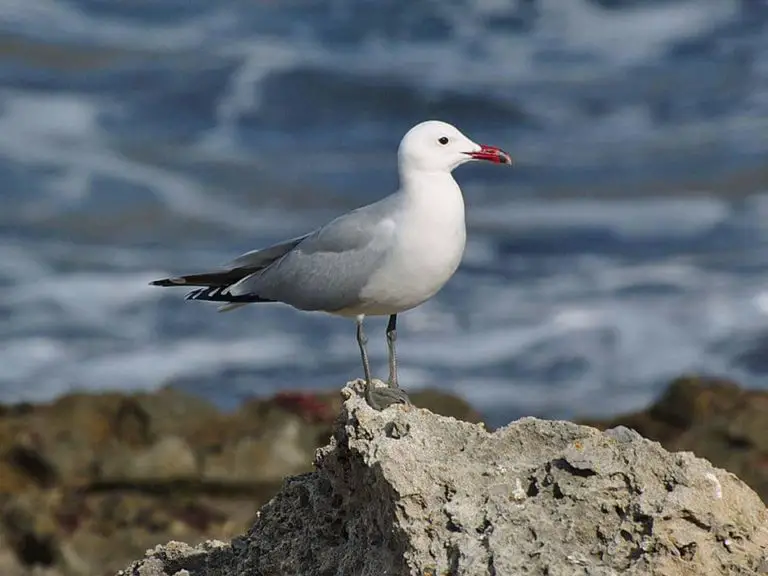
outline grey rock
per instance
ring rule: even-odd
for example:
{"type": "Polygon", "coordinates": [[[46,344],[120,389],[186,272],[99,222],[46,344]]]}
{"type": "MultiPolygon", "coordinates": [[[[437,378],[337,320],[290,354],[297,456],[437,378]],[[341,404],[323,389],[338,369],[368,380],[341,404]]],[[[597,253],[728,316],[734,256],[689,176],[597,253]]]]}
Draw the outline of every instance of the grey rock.
{"type": "Polygon", "coordinates": [[[230,569],[233,558],[231,546],[219,541],[208,541],[195,547],[182,543],[173,541],[147,552],[145,558],[134,563],[126,569],[118,572],[118,576],[224,576],[231,574],[230,569]]]}
{"type": "Polygon", "coordinates": [[[408,406],[394,406],[380,413],[369,408],[361,397],[360,381],[344,388],[345,401],[330,444],[316,453],[316,471],[288,479],[279,494],[263,507],[252,530],[229,546],[217,545],[214,549],[188,548],[171,562],[162,547],[123,574],[134,576],[169,576],[185,569],[191,576],[368,575],[547,575],[551,576],[676,575],[751,575],[763,573],[768,555],[768,512],[759,497],[736,477],[688,453],[673,453],[625,428],[606,433],[573,423],[524,418],[490,434],[482,425],[462,422],[408,406]],[[152,563],[151,571],[140,572],[152,563]]]}
{"type": "Polygon", "coordinates": [[[231,443],[228,450],[204,456],[203,476],[204,480],[224,482],[233,481],[238,482],[281,481],[285,476],[305,471],[311,468],[311,456],[314,450],[314,446],[309,447],[302,436],[308,433],[297,417],[289,415],[284,415],[281,422],[277,423],[261,437],[244,436],[231,443]]]}
{"type": "Polygon", "coordinates": [[[103,461],[99,474],[102,481],[156,481],[185,479],[190,480],[197,478],[199,474],[198,466],[195,454],[187,442],[178,436],[164,436],[149,447],[139,450],[131,450],[123,445],[116,445],[112,452],[112,457],[103,461]]]}
{"type": "Polygon", "coordinates": [[[617,441],[626,443],[641,440],[644,438],[636,431],[621,425],[613,428],[605,429],[604,434],[616,440],[617,441]]]}

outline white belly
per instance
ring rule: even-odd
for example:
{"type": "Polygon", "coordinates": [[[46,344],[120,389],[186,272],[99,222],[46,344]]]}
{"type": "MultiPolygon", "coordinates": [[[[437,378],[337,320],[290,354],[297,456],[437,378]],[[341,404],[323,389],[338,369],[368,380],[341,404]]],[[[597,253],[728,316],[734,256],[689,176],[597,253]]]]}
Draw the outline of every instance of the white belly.
{"type": "Polygon", "coordinates": [[[463,198],[457,184],[454,191],[450,190],[435,203],[435,198],[421,197],[411,198],[411,203],[398,220],[393,247],[379,270],[361,292],[359,306],[344,312],[371,315],[387,315],[402,312],[417,306],[435,295],[454,274],[462,259],[466,238],[463,198]]]}

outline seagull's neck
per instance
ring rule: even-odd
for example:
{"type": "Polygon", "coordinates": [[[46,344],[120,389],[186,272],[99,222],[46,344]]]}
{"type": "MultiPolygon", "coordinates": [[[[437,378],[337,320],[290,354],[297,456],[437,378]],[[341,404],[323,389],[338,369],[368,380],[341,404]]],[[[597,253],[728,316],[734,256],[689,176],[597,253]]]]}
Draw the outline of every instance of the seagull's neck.
{"type": "Polygon", "coordinates": [[[400,210],[397,216],[397,247],[403,254],[402,259],[415,269],[414,278],[432,277],[427,283],[434,282],[426,292],[433,295],[455,271],[461,260],[466,240],[465,210],[463,197],[460,189],[450,172],[401,171],[401,195],[400,210]]]}
{"type": "Polygon", "coordinates": [[[450,172],[443,171],[401,170],[400,175],[401,185],[400,189],[402,193],[411,198],[434,203],[452,197],[463,201],[461,194],[461,190],[450,172]]]}

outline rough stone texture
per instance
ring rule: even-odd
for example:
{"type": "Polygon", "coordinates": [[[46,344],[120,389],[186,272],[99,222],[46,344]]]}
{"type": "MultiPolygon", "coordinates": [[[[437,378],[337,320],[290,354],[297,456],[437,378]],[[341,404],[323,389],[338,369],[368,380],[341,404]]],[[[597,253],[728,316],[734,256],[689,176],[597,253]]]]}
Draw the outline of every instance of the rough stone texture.
{"type": "MultiPolygon", "coordinates": [[[[284,392],[270,399],[250,399],[233,413],[222,413],[206,402],[168,388],[154,393],[128,394],[72,394],[47,404],[0,406],[0,576],[97,576],[111,574],[148,549],[173,539],[196,544],[208,538],[227,539],[246,530],[253,522],[257,508],[276,493],[286,475],[310,471],[316,447],[327,443],[342,400],[338,391],[326,393],[284,392]]],[[[415,403],[468,419],[480,418],[467,404],[444,393],[425,392],[413,394],[415,403]]]]}
{"type": "Polygon", "coordinates": [[[587,421],[583,423],[603,429],[623,425],[633,428],[646,437],[660,442],[669,451],[690,451],[735,474],[752,488],[768,503],[768,391],[743,389],[732,381],[694,376],[677,378],[652,406],[636,413],[623,415],[602,421],[587,421]]]}
{"type": "Polygon", "coordinates": [[[752,575],[768,573],[768,513],[757,495],[733,475],[687,453],[669,453],[659,445],[622,426],[605,432],[576,424],[525,418],[490,434],[481,426],[439,416],[421,409],[398,406],[379,413],[372,410],[361,399],[359,381],[345,388],[347,396],[330,445],[318,451],[315,472],[288,479],[279,494],[263,507],[251,531],[228,546],[217,544],[214,552],[192,547],[168,560],[169,550],[161,547],[120,574],[124,576],[336,575],[529,575],[566,576],[653,575],[665,576],[752,575]]]}
{"type": "Polygon", "coordinates": [[[118,576],[226,576],[231,574],[231,568],[235,560],[234,550],[232,546],[220,541],[207,541],[195,547],[190,546],[184,543],[172,541],[165,545],[158,545],[155,549],[148,551],[143,561],[134,563],[128,570],[118,572],[118,576]]]}

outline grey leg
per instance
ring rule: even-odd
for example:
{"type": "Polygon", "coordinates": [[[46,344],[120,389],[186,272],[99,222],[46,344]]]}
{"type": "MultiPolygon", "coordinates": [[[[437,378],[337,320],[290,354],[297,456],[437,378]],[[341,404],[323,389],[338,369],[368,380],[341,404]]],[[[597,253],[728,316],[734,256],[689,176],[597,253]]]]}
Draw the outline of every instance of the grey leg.
{"type": "Polygon", "coordinates": [[[390,315],[386,331],[387,344],[388,348],[389,368],[389,378],[388,383],[391,388],[398,388],[396,349],[396,329],[397,315],[395,314],[390,315]]]}
{"type": "Polygon", "coordinates": [[[360,350],[366,382],[365,389],[365,398],[368,404],[373,408],[380,411],[393,404],[400,403],[411,404],[406,394],[398,388],[382,387],[375,387],[372,381],[369,360],[367,350],[367,340],[363,328],[363,316],[358,316],[356,320],[357,326],[357,339],[360,350]]]}
{"type": "Polygon", "coordinates": [[[364,332],[363,325],[364,316],[358,316],[356,319],[357,329],[356,334],[357,340],[360,350],[366,384],[369,389],[372,385],[372,381],[369,360],[367,350],[367,345],[368,339],[364,332]]]}

